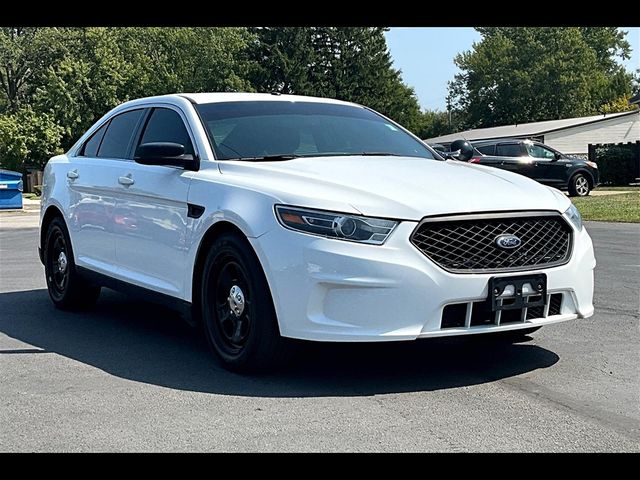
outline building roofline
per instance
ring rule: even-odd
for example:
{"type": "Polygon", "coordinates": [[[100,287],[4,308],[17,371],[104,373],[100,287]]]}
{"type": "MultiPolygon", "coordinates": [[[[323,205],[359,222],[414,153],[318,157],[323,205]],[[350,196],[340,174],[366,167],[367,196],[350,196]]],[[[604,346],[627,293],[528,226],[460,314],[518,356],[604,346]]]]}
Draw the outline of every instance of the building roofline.
{"type": "Polygon", "coordinates": [[[596,123],[614,118],[620,118],[624,117],[628,115],[640,113],[640,110],[636,109],[625,112],[615,112],[620,113],[611,118],[611,113],[608,119],[605,113],[602,118],[592,120],[570,126],[560,127],[539,132],[538,134],[552,133],[559,130],[563,130],[580,126],[588,125],[596,123]]]}
{"type": "MultiPolygon", "coordinates": [[[[617,112],[613,114],[606,114],[594,119],[588,120],[578,123],[553,128],[549,128],[537,130],[527,133],[521,133],[515,132],[511,135],[504,133],[497,136],[478,138],[474,141],[487,140],[492,140],[504,138],[524,138],[558,131],[591,124],[639,113],[640,110],[636,109],[625,112],[617,112]]],[[[518,124],[500,125],[492,127],[486,127],[448,134],[430,138],[423,140],[430,142],[442,142],[446,143],[450,140],[436,140],[443,136],[447,136],[466,133],[481,130],[487,130],[495,128],[510,127],[517,128],[518,124]]],[[[519,125],[527,125],[546,122],[555,120],[546,120],[539,122],[530,122],[519,125]]],[[[556,119],[559,120],[568,120],[566,119],[556,119]]]]}

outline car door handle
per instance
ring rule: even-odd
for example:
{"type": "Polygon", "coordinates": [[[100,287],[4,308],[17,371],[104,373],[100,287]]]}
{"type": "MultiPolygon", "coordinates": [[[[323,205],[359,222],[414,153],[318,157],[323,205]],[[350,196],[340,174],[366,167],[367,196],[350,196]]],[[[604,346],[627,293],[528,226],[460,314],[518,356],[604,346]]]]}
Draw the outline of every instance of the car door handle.
{"type": "Polygon", "coordinates": [[[129,186],[134,184],[135,182],[133,178],[129,175],[125,176],[121,176],[118,178],[118,182],[122,185],[125,186],[129,186]]]}
{"type": "Polygon", "coordinates": [[[75,169],[67,172],[67,178],[70,180],[74,180],[78,178],[79,176],[79,175],[76,169],[75,169]]]}

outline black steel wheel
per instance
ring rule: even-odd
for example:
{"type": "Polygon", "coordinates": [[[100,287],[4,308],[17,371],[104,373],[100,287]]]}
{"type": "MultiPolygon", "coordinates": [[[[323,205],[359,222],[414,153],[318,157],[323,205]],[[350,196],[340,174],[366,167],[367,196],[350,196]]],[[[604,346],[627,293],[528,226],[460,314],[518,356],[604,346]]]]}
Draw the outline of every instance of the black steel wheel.
{"type": "Polygon", "coordinates": [[[263,370],[282,364],[289,356],[289,343],[280,335],[277,320],[269,287],[259,262],[249,243],[239,233],[225,233],[216,239],[209,249],[203,268],[200,294],[200,312],[205,336],[211,349],[224,367],[230,370],[244,372],[263,370]]]}
{"type": "Polygon", "coordinates": [[[224,255],[216,263],[214,295],[215,299],[215,323],[216,335],[221,341],[221,345],[229,355],[238,355],[246,344],[251,327],[251,322],[253,317],[251,300],[252,294],[247,280],[248,276],[241,264],[236,261],[233,255],[224,255]]]}
{"type": "Polygon", "coordinates": [[[95,303],[100,293],[100,287],[89,284],[78,275],[73,258],[73,251],[66,226],[61,218],[55,218],[49,225],[44,245],[44,255],[45,273],[48,290],[51,299],[56,307],[66,309],[74,309],[88,306],[95,303]]]}

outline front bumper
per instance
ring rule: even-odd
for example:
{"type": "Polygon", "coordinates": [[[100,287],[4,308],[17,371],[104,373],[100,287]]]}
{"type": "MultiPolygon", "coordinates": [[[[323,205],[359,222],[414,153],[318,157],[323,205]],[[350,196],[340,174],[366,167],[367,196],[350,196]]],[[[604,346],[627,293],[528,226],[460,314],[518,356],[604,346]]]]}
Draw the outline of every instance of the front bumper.
{"type": "Polygon", "coordinates": [[[263,266],[273,296],[281,334],[286,337],[322,341],[381,341],[410,340],[422,337],[461,335],[526,328],[591,316],[593,312],[593,274],[595,259],[591,240],[585,229],[574,234],[574,246],[571,259],[567,264],[553,268],[532,270],[531,273],[546,273],[548,294],[563,293],[562,309],[557,314],[503,325],[464,326],[460,328],[441,328],[442,311],[446,305],[484,300],[488,295],[488,280],[493,276],[521,275],[526,272],[495,274],[456,274],[447,272],[434,264],[410,243],[410,236],[418,222],[402,222],[383,246],[366,245],[302,234],[279,227],[259,237],[250,240],[263,266]]]}

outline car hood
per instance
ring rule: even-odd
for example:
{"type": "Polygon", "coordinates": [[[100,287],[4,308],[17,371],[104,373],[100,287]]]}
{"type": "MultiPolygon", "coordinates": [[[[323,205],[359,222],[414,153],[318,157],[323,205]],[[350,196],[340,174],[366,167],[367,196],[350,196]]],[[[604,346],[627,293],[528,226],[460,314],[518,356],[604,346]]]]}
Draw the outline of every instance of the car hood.
{"type": "Polygon", "coordinates": [[[314,208],[359,213],[370,216],[411,220],[418,220],[425,216],[469,212],[522,210],[549,210],[564,211],[571,203],[563,195],[521,175],[489,167],[450,160],[446,161],[407,157],[345,156],[304,158],[275,162],[219,161],[220,171],[227,179],[273,195],[282,203],[314,208]]]}

